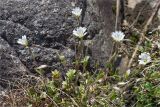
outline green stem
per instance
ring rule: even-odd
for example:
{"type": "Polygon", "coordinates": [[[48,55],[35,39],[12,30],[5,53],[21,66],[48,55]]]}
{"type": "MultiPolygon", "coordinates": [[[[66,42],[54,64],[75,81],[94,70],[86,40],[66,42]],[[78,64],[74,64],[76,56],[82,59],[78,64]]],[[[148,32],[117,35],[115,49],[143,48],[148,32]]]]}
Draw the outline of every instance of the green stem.
{"type": "Polygon", "coordinates": [[[78,26],[80,26],[80,17],[77,17],[78,26]]]}

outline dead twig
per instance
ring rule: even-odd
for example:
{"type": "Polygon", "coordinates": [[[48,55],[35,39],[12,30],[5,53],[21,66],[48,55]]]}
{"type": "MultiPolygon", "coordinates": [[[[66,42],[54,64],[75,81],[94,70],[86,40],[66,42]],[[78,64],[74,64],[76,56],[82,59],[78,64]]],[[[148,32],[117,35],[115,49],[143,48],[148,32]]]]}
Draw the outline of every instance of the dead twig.
{"type": "Polygon", "coordinates": [[[146,6],[147,5],[144,5],[139,12],[135,20],[134,21],[129,27],[130,28],[134,27],[134,26],[137,22],[142,12],[146,6]]]}

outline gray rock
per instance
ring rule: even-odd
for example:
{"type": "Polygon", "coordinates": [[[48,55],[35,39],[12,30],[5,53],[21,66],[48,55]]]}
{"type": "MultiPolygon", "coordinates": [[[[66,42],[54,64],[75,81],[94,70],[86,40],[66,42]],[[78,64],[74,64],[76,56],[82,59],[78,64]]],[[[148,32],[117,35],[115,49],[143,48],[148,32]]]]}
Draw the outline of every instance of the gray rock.
{"type": "Polygon", "coordinates": [[[111,32],[115,31],[114,30],[115,23],[115,15],[113,14],[112,7],[114,3],[114,1],[112,0],[88,0],[88,6],[86,14],[86,23],[88,23],[90,31],[93,37],[94,37],[93,40],[92,52],[93,58],[104,65],[107,61],[109,57],[110,57],[112,53],[113,43],[111,36],[111,32]],[[88,19],[90,20],[87,20],[88,19]]]}
{"type": "Polygon", "coordinates": [[[68,43],[68,38],[72,35],[72,31],[75,26],[77,26],[76,19],[72,16],[71,11],[73,7],[71,5],[71,0],[43,0],[39,1],[35,0],[0,0],[0,36],[8,42],[8,44],[14,48],[18,54],[18,56],[20,59],[29,70],[33,71],[35,66],[36,67],[42,64],[46,64],[50,66],[55,65],[59,61],[57,57],[58,51],[59,50],[65,50],[68,43]],[[33,58],[31,57],[31,53],[21,45],[17,44],[17,40],[22,36],[26,35],[30,45],[31,49],[31,50],[35,55],[36,61],[33,61],[33,58]]]}
{"type": "MultiPolygon", "coordinates": [[[[30,34],[32,37],[31,39],[33,40],[32,43],[40,44],[45,46],[50,47],[56,48],[57,47],[61,44],[65,45],[67,41],[66,42],[67,37],[69,37],[70,36],[73,29],[76,24],[75,25],[73,24],[77,21],[72,17],[71,10],[74,7],[72,7],[70,2],[69,1],[61,0],[39,0],[41,1],[33,0],[0,0],[0,20],[2,20],[9,21],[13,23],[18,24],[26,28],[30,31],[31,31],[30,34]]],[[[14,31],[18,31],[18,30],[15,26],[14,31]]],[[[22,36],[23,34],[21,35],[15,35],[18,36],[22,36]]],[[[10,35],[6,35],[7,37],[10,35]]],[[[13,30],[10,31],[13,32],[13,30]]],[[[13,41],[8,41],[11,42],[13,41]]]]}
{"type": "MultiPolygon", "coordinates": [[[[75,54],[73,46],[75,44],[71,41],[73,37],[72,34],[73,29],[77,27],[77,20],[73,16],[71,12],[74,7],[71,2],[74,0],[0,0],[0,35],[1,39],[5,41],[11,49],[2,53],[1,54],[1,61],[8,63],[9,65],[5,64],[0,68],[1,72],[5,74],[4,68],[9,71],[10,75],[17,72],[12,72],[15,66],[21,66],[21,64],[15,65],[15,63],[19,61],[23,63],[22,65],[26,67],[30,72],[35,72],[34,68],[44,64],[49,66],[48,72],[53,71],[51,70],[62,68],[59,64],[58,54],[63,54],[67,58],[68,64],[71,64],[75,54]],[[30,46],[30,50],[18,44],[17,45],[17,41],[22,35],[26,35],[30,46]],[[9,60],[14,59],[12,62],[9,60]]],[[[75,5],[83,8],[80,26],[84,26],[88,28],[87,29],[88,34],[84,39],[87,41],[92,41],[94,45],[90,45],[91,53],[93,60],[99,60],[101,64],[105,64],[107,60],[110,56],[112,52],[112,48],[113,44],[110,35],[113,30],[114,32],[114,22],[115,18],[113,12],[112,13],[113,0],[99,0],[98,2],[95,0],[76,0],[79,2],[75,5]]],[[[16,67],[16,71],[19,72],[23,69],[20,67],[16,67]]],[[[5,44],[1,46],[8,50],[5,44]]],[[[3,77],[8,78],[4,75],[3,77]]]]}
{"type": "MultiPolygon", "coordinates": [[[[70,41],[72,37],[72,33],[73,29],[77,27],[77,20],[73,16],[71,12],[74,7],[72,5],[72,0],[38,0],[40,1],[34,0],[0,0],[0,34],[2,38],[6,40],[9,44],[11,46],[16,50],[20,59],[26,66],[28,68],[33,70],[35,66],[38,66],[42,64],[46,64],[50,65],[54,64],[58,62],[54,50],[58,50],[64,53],[66,49],[72,47],[74,44],[70,41]],[[32,51],[35,51],[36,55],[36,64],[32,62],[31,54],[30,56],[27,51],[24,47],[17,44],[17,40],[23,35],[27,35],[28,40],[29,40],[32,51]],[[41,48],[34,47],[39,45],[41,48]]],[[[103,64],[107,60],[111,53],[111,49],[107,47],[112,47],[112,41],[110,41],[109,35],[113,30],[112,28],[114,25],[111,20],[108,19],[106,14],[105,19],[101,18],[102,17],[99,13],[98,7],[95,3],[95,1],[89,0],[78,0],[77,6],[81,7],[83,10],[81,20],[81,25],[87,27],[88,36],[84,39],[93,40],[94,44],[92,47],[93,58],[97,60],[102,60],[103,64]],[[104,21],[110,22],[107,25],[103,25],[104,21]],[[102,28],[105,26],[106,30],[102,28]]],[[[73,58],[73,51],[71,51],[71,57],[69,54],[67,55],[68,61],[73,58]]],[[[111,6],[107,7],[109,15],[113,16],[111,9],[111,6]]],[[[104,3],[103,7],[109,3],[112,5],[111,1],[104,3]]],[[[103,12],[105,10],[102,10],[102,14],[103,12]]]]}
{"type": "Polygon", "coordinates": [[[26,74],[27,73],[27,69],[26,68],[22,63],[17,56],[17,55],[13,48],[10,47],[9,44],[0,37],[0,82],[1,80],[0,85],[4,85],[5,86],[7,84],[11,84],[9,83],[18,80],[16,79],[26,74]]]}

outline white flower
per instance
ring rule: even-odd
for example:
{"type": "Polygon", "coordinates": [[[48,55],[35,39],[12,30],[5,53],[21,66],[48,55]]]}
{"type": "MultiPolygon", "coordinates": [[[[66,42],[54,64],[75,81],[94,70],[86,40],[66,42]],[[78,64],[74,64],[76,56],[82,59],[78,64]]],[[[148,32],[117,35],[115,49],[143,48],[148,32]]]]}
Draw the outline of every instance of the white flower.
{"type": "Polygon", "coordinates": [[[125,36],[126,35],[122,32],[120,31],[116,31],[111,33],[113,34],[111,36],[114,40],[119,42],[123,40],[125,36]]]}
{"type": "Polygon", "coordinates": [[[86,30],[88,28],[82,27],[78,27],[77,29],[73,30],[73,35],[74,35],[79,38],[83,38],[87,33],[86,30]]]}
{"type": "Polygon", "coordinates": [[[72,9],[72,14],[73,14],[78,17],[80,17],[82,11],[83,10],[78,7],[74,7],[76,8],[72,9]]]}
{"type": "Polygon", "coordinates": [[[22,35],[22,38],[17,40],[17,43],[25,46],[28,46],[28,42],[25,34],[23,37],[22,35]]]}
{"type": "Polygon", "coordinates": [[[139,60],[138,60],[140,65],[145,65],[150,62],[151,62],[151,58],[149,53],[144,52],[143,54],[142,52],[140,56],[139,54],[139,60]]]}

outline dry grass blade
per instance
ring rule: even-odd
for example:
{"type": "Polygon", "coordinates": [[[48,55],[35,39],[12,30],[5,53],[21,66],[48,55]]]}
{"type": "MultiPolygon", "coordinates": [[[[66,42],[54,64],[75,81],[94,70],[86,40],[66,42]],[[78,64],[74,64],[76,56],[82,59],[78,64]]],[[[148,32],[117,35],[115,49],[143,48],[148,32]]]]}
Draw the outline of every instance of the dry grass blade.
{"type": "Polygon", "coordinates": [[[120,0],[117,0],[116,7],[116,19],[115,30],[117,30],[118,26],[118,21],[120,9],[120,0]]]}

